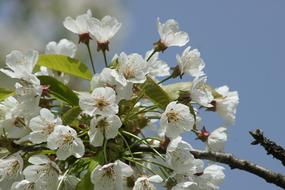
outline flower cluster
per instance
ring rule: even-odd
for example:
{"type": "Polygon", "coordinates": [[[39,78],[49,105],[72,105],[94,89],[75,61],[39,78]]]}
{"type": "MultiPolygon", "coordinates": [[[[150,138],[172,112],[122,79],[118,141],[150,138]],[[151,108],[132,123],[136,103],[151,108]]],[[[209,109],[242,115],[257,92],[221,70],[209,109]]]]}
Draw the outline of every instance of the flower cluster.
{"type": "Polygon", "coordinates": [[[177,66],[171,67],[159,58],[159,53],[165,51],[172,46],[184,47],[189,41],[188,34],[180,30],[177,22],[171,19],[162,24],[158,18],[157,25],[160,38],[151,50],[147,51],[145,57],[136,53],[127,54],[123,52],[116,54],[109,63],[105,52],[109,50],[110,41],[119,30],[122,24],[114,17],[106,16],[100,20],[93,17],[90,10],[74,18],[68,17],[63,21],[64,27],[79,36],[79,41],[87,46],[94,75],[92,75],[86,66],[76,59],[77,44],[65,39],[47,44],[45,54],[41,55],[36,51],[27,52],[13,51],[6,56],[6,67],[0,70],[10,77],[16,79],[15,90],[0,99],[0,147],[4,153],[0,161],[0,189],[18,190],[22,189],[37,190],[74,189],[117,190],[125,189],[148,190],[163,186],[168,189],[179,190],[201,190],[218,189],[224,178],[224,168],[214,163],[205,164],[203,160],[197,159],[190,153],[195,149],[182,137],[183,134],[194,133],[199,141],[205,144],[205,150],[220,152],[224,151],[228,127],[234,123],[239,98],[237,91],[230,91],[228,86],[214,88],[207,84],[207,77],[204,71],[205,64],[198,49],[188,47],[177,57],[177,66]],[[203,111],[217,112],[223,119],[221,126],[210,132],[202,124],[202,119],[199,115],[203,111]],[[100,72],[96,72],[89,44],[94,38],[97,43],[97,51],[103,52],[106,67],[100,72]],[[90,80],[90,88],[86,91],[74,91],[69,86],[70,75],[90,80]],[[192,81],[163,85],[162,83],[178,77],[183,80],[184,75],[192,76],[192,81]]]}

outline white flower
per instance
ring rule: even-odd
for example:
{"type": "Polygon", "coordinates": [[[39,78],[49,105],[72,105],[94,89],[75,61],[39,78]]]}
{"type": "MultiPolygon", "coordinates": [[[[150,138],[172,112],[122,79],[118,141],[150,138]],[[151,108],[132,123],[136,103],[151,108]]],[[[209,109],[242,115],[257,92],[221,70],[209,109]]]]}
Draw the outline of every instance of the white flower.
{"type": "Polygon", "coordinates": [[[41,87],[40,82],[38,79],[38,83],[33,83],[35,84],[28,83],[24,81],[19,82],[21,83],[16,82],[15,86],[16,92],[15,96],[18,101],[23,102],[29,102],[29,104],[36,106],[40,105],[39,104],[40,99],[42,92],[42,85],[41,87]]]}
{"type": "Polygon", "coordinates": [[[75,20],[74,19],[70,17],[66,17],[63,23],[64,27],[74,33],[79,35],[89,33],[89,28],[88,21],[92,16],[92,14],[90,10],[86,10],[88,11],[84,14],[77,16],[75,20]]]}
{"type": "Polygon", "coordinates": [[[7,111],[4,115],[4,117],[2,121],[0,119],[1,127],[1,132],[3,132],[3,127],[5,131],[5,135],[9,138],[14,139],[18,139],[24,137],[29,134],[31,130],[28,128],[28,124],[31,118],[39,114],[39,108],[35,103],[32,98],[28,99],[22,99],[27,101],[20,102],[16,99],[14,97],[10,97],[6,100],[5,100],[0,108],[2,107],[3,111],[11,106],[13,106],[13,108],[8,110],[5,111],[7,111]]]}
{"type": "MultiPolygon", "coordinates": [[[[72,42],[66,39],[61,39],[57,44],[55,41],[49,42],[46,46],[45,54],[55,54],[64,55],[73,58],[75,55],[77,49],[76,45],[72,42]]],[[[39,72],[35,73],[38,76],[42,75],[47,76],[51,76],[64,83],[65,84],[67,84],[70,80],[70,79],[69,75],[67,75],[61,72],[55,72],[50,69],[46,68],[48,67],[41,66],[39,72]]]]}
{"type": "Polygon", "coordinates": [[[29,138],[32,143],[37,144],[44,142],[48,141],[47,140],[48,135],[52,133],[56,125],[58,125],[62,124],[61,119],[59,118],[55,118],[55,117],[48,109],[44,108],[43,107],[40,111],[40,115],[35,117],[30,120],[29,126],[32,131],[29,135],[29,138]]]}
{"type": "Polygon", "coordinates": [[[114,190],[114,189],[118,190],[122,190],[124,189],[124,185],[123,181],[124,181],[126,177],[130,177],[133,173],[133,171],[131,167],[124,163],[118,160],[113,163],[109,163],[109,164],[103,166],[99,165],[94,169],[91,175],[91,181],[94,185],[94,190],[103,190],[101,189],[108,190],[114,190]]]}
{"type": "Polygon", "coordinates": [[[69,57],[74,58],[77,48],[75,44],[72,42],[66,39],[61,39],[57,44],[55,41],[49,42],[46,46],[45,54],[55,54],[64,55],[69,57]]]}
{"type": "Polygon", "coordinates": [[[167,148],[166,155],[166,161],[170,168],[172,168],[176,174],[192,174],[199,173],[202,171],[203,165],[203,161],[198,159],[195,159],[193,155],[189,152],[193,149],[191,145],[184,141],[183,141],[181,137],[177,137],[177,138],[172,140],[168,146],[167,148]]]}
{"type": "Polygon", "coordinates": [[[31,182],[27,180],[21,180],[23,181],[14,182],[11,187],[11,190],[38,190],[36,189],[35,188],[35,183],[33,182],[31,182]]]}
{"type": "Polygon", "coordinates": [[[213,107],[211,104],[211,103],[214,99],[214,98],[211,91],[207,85],[206,83],[207,79],[207,78],[205,75],[204,77],[198,78],[196,78],[193,80],[190,92],[190,96],[192,101],[197,103],[205,107],[213,107]]]}
{"type": "Polygon", "coordinates": [[[123,52],[117,57],[116,55],[113,59],[117,59],[117,63],[118,63],[117,67],[117,71],[118,71],[120,75],[119,78],[117,75],[116,80],[125,86],[127,82],[136,83],[143,83],[146,79],[146,74],[148,74],[147,62],[143,59],[141,55],[135,53],[128,55],[123,52]]]}
{"type": "MultiPolygon", "coordinates": [[[[14,97],[10,96],[11,97],[6,98],[4,101],[0,102],[0,129],[3,128],[2,122],[6,120],[7,119],[8,119],[12,118],[14,110],[16,107],[18,103],[18,102],[14,97]]],[[[0,135],[2,131],[3,130],[1,130],[0,135]]]]}
{"type": "Polygon", "coordinates": [[[140,177],[136,180],[134,185],[133,190],[154,190],[156,189],[154,185],[151,183],[161,183],[163,180],[159,175],[155,175],[150,177],[144,176],[140,177]]]}
{"type": "Polygon", "coordinates": [[[154,50],[149,50],[151,51],[146,52],[145,59],[147,62],[148,66],[148,75],[154,79],[156,78],[154,77],[164,77],[170,75],[169,69],[170,70],[169,66],[164,62],[165,61],[159,60],[159,53],[157,52],[147,61],[148,57],[150,56],[153,51],[154,50]]]}
{"type": "Polygon", "coordinates": [[[182,182],[175,185],[171,190],[197,190],[197,183],[188,181],[186,182],[182,182]]]}
{"type": "Polygon", "coordinates": [[[158,32],[160,36],[160,41],[163,45],[167,47],[174,46],[178,46],[180,47],[185,45],[189,40],[188,34],[185,32],[180,31],[178,23],[175,20],[171,19],[167,20],[166,22],[162,24],[158,17],[157,22],[158,32]]]}
{"type": "Polygon", "coordinates": [[[181,56],[177,55],[176,57],[178,64],[179,70],[181,75],[185,73],[189,74],[194,77],[199,77],[205,74],[203,71],[202,71],[205,66],[205,64],[203,60],[200,56],[200,52],[196,49],[190,51],[190,47],[187,47],[183,52],[181,56]]]}
{"type": "Polygon", "coordinates": [[[108,43],[111,38],[117,33],[121,26],[121,23],[117,21],[117,19],[108,15],[104,17],[103,17],[101,21],[93,17],[88,20],[88,21],[90,28],[89,30],[92,35],[95,36],[96,39],[98,43],[108,43]]]}
{"type": "Polygon", "coordinates": [[[219,185],[224,181],[225,175],[223,171],[225,169],[221,166],[215,165],[211,165],[207,167],[202,174],[203,175],[195,176],[194,174],[193,179],[198,185],[197,190],[217,190],[219,189],[219,185]]]}
{"type": "Polygon", "coordinates": [[[218,93],[222,96],[221,97],[216,97],[213,103],[214,105],[215,111],[224,118],[226,126],[227,125],[229,125],[235,122],[235,120],[236,110],[239,103],[239,99],[238,92],[236,91],[229,91],[229,89],[227,86],[223,86],[216,89],[215,89],[217,93],[218,93]]]}
{"type": "Polygon", "coordinates": [[[65,84],[68,84],[70,80],[70,76],[69,75],[62,72],[57,72],[47,68],[48,67],[41,66],[39,72],[35,73],[36,76],[49,76],[53,77],[59,81],[65,84]]]}
{"type": "Polygon", "coordinates": [[[64,174],[66,175],[59,176],[59,180],[60,182],[58,186],[59,189],[59,186],[61,190],[76,190],[77,185],[80,181],[81,180],[76,177],[72,175],[64,174]]]}
{"type": "MultiPolygon", "coordinates": [[[[21,138],[29,134],[30,130],[28,127],[28,123],[31,118],[38,114],[39,108],[39,107],[35,105],[33,101],[29,101],[21,102],[17,101],[15,98],[11,97],[10,96],[5,104],[11,104],[10,106],[14,105],[13,106],[13,108],[8,111],[5,115],[5,119],[1,121],[1,128],[5,128],[5,134],[8,138],[17,139],[21,138]]],[[[5,106],[2,108],[5,110],[4,108],[5,106]]]]}
{"type": "Polygon", "coordinates": [[[116,80],[116,78],[120,77],[118,72],[115,69],[105,68],[101,71],[101,73],[94,75],[90,83],[91,89],[92,90],[99,87],[109,87],[113,89],[116,93],[117,97],[117,102],[118,102],[122,99],[130,99],[133,93],[132,89],[133,85],[132,83],[128,83],[125,85],[116,80]]]}
{"type": "Polygon", "coordinates": [[[70,156],[73,155],[77,158],[79,158],[83,156],[85,152],[85,148],[83,143],[81,139],[77,137],[77,134],[75,130],[68,126],[61,125],[57,125],[52,133],[48,136],[47,141],[47,147],[53,150],[57,150],[56,154],[58,159],[60,160],[64,160],[70,156]]]}
{"type": "Polygon", "coordinates": [[[21,180],[22,177],[23,161],[22,157],[18,154],[20,153],[16,153],[4,159],[0,159],[0,187],[4,189],[10,189],[12,183],[18,180],[21,180]]]}
{"type": "Polygon", "coordinates": [[[43,155],[35,155],[30,157],[28,161],[32,164],[26,167],[23,172],[25,179],[35,186],[33,188],[37,190],[42,189],[49,190],[53,190],[57,189],[58,183],[58,179],[60,171],[58,167],[55,162],[51,161],[47,156],[43,155]]]}
{"type": "Polygon", "coordinates": [[[165,132],[165,135],[170,138],[175,138],[185,131],[190,131],[192,128],[194,124],[194,118],[192,114],[191,114],[188,106],[176,102],[172,102],[167,105],[167,106],[164,112],[161,116],[160,123],[161,127],[160,128],[161,132],[165,132]]]}
{"type": "Polygon", "coordinates": [[[11,53],[6,56],[6,64],[8,67],[8,69],[0,69],[0,71],[9,76],[12,78],[20,79],[28,82],[32,84],[40,84],[39,80],[37,78],[34,74],[32,74],[35,65],[36,65],[38,58],[38,52],[33,50],[28,51],[25,55],[21,52],[14,49],[11,53]]]}
{"type": "Polygon", "coordinates": [[[91,94],[87,93],[80,93],[79,98],[79,104],[82,110],[86,113],[92,116],[94,116],[97,114],[104,115],[108,115],[117,114],[118,112],[118,106],[116,103],[116,94],[115,92],[112,88],[108,87],[100,87],[94,89],[91,94]]]}
{"type": "Polygon", "coordinates": [[[90,129],[88,133],[90,138],[90,142],[93,146],[98,147],[96,146],[101,146],[103,145],[104,135],[106,140],[111,139],[117,136],[118,132],[118,129],[121,127],[122,123],[117,115],[111,115],[107,116],[103,116],[95,117],[90,121],[90,129]]]}
{"type": "Polygon", "coordinates": [[[227,128],[223,127],[222,127],[215,129],[209,136],[207,140],[207,150],[212,151],[218,152],[222,152],[224,151],[224,147],[225,143],[227,140],[227,128]]]}

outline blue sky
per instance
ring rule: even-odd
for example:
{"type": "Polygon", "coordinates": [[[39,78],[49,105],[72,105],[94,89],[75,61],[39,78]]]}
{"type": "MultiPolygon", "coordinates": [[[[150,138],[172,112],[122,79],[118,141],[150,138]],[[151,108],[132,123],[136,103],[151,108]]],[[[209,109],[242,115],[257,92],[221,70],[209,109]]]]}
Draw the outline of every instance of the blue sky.
{"type": "MultiPolygon", "coordinates": [[[[285,65],[284,61],[285,27],[284,19],[285,15],[285,0],[253,0],[249,1],[245,0],[234,1],[228,0],[201,1],[193,0],[179,0],[175,1],[165,0],[130,0],[125,5],[133,22],[132,26],[123,26],[132,29],[121,49],[129,53],[136,52],[143,54],[152,47],[152,43],[159,38],[156,27],[156,18],[160,17],[163,22],[169,18],[176,19],[183,30],[188,32],[190,36],[190,46],[199,49],[206,64],[206,71],[209,83],[216,87],[226,84],[233,90],[237,90],[240,95],[240,103],[238,110],[236,124],[229,129],[229,139],[226,146],[226,151],[232,153],[241,158],[251,160],[265,167],[284,173],[285,169],[280,162],[267,155],[261,147],[249,145],[252,140],[247,131],[258,128],[262,129],[266,135],[285,147],[284,135],[285,129],[284,123],[285,91],[285,65]]],[[[221,186],[222,190],[233,190],[248,189],[271,190],[278,188],[251,174],[241,171],[227,169],[225,183],[221,186]]],[[[218,115],[211,113],[205,113],[203,119],[203,124],[210,129],[216,128],[222,123],[218,115]]],[[[172,65],[176,64],[175,54],[182,52],[184,48],[171,48],[161,55],[162,59],[172,65]]],[[[189,137],[189,142],[195,144],[194,139],[189,137]]]]}

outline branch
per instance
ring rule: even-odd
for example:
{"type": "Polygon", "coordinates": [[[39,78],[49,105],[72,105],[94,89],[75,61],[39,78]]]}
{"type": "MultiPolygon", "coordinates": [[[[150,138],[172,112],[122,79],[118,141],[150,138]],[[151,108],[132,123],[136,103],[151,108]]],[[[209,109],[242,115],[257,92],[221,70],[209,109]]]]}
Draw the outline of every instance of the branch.
{"type": "Polygon", "coordinates": [[[209,160],[221,163],[226,164],[232,169],[238,169],[243,170],[258,176],[262,178],[269,183],[271,183],[283,188],[285,188],[285,176],[279,173],[274,172],[263,167],[255,164],[249,161],[239,159],[230,154],[225,153],[211,152],[195,150],[191,151],[191,152],[194,156],[196,158],[209,160]]]}
{"type": "Polygon", "coordinates": [[[264,136],[262,131],[259,129],[254,130],[256,131],[251,131],[249,132],[254,139],[254,141],[250,144],[255,145],[260,144],[267,152],[268,156],[270,154],[275,158],[281,161],[284,167],[285,165],[285,151],[283,147],[277,144],[273,141],[272,141],[268,138],[264,136]]]}
{"type": "MultiPolygon", "coordinates": [[[[198,159],[202,159],[217,162],[228,165],[231,169],[239,169],[253,174],[262,178],[269,183],[275,184],[276,185],[285,189],[285,176],[279,173],[277,173],[263,167],[253,163],[249,161],[239,159],[235,157],[231,154],[225,153],[216,152],[212,152],[196,150],[192,150],[191,152],[197,160],[198,159]]],[[[152,152],[152,150],[148,147],[135,147],[136,152],[137,151],[152,152]]],[[[165,149],[164,149],[157,147],[155,148],[159,153],[164,154],[166,153],[165,149]]]]}

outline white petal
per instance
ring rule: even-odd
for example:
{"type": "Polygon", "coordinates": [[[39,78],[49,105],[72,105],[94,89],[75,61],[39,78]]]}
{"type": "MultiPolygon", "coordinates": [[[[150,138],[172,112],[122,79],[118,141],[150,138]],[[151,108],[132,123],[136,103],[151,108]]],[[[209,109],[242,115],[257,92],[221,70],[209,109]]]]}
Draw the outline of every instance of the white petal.
{"type": "Polygon", "coordinates": [[[76,22],[73,18],[69,17],[66,17],[63,23],[64,27],[72,32],[76,34],[79,34],[79,29],[76,22]]]}

